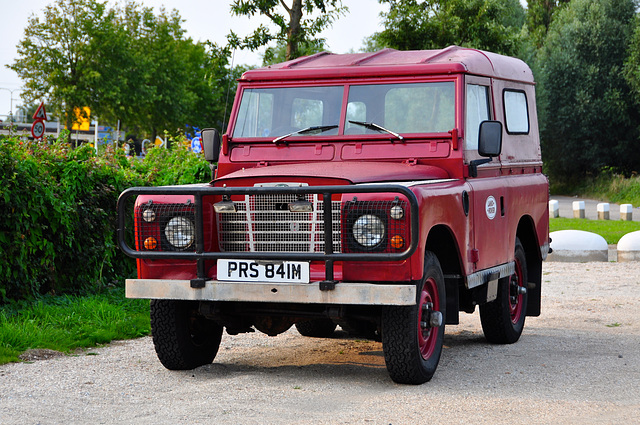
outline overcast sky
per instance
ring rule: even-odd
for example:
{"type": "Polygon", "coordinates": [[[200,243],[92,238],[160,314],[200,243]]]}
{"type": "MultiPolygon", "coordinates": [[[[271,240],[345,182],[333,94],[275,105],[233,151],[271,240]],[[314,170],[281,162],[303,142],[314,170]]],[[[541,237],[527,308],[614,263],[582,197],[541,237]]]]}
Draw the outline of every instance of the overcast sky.
{"type": "MultiPolygon", "coordinates": [[[[226,36],[232,28],[238,35],[248,34],[262,22],[269,22],[260,18],[251,19],[231,17],[229,10],[230,0],[142,0],[141,3],[158,11],[163,4],[167,10],[177,9],[184,20],[183,28],[187,29],[187,36],[195,40],[210,40],[221,45],[226,44],[226,36]]],[[[4,89],[13,90],[13,109],[15,115],[16,105],[22,103],[19,98],[22,82],[14,72],[3,65],[12,63],[17,56],[16,44],[24,37],[24,29],[31,14],[42,16],[42,9],[47,5],[53,3],[53,0],[2,1],[0,25],[0,89],[0,119],[5,119],[11,107],[10,92],[4,89]]],[[[381,29],[379,13],[384,9],[376,0],[344,0],[343,4],[349,5],[349,13],[336,21],[332,27],[320,35],[326,38],[329,49],[336,53],[344,53],[352,49],[357,50],[362,47],[364,38],[381,29]]],[[[235,56],[235,64],[259,65],[262,61],[258,53],[238,51],[235,56]]],[[[109,4],[114,5],[117,1],[109,0],[109,4]]]]}

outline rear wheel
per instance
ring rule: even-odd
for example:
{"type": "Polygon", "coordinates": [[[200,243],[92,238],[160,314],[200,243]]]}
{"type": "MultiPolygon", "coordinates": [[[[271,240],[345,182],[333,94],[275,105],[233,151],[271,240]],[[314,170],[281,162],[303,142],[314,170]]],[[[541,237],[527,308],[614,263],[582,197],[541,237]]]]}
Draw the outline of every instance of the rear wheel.
{"type": "Polygon", "coordinates": [[[514,260],[515,270],[511,276],[499,280],[497,298],[493,301],[480,306],[480,315],[482,327],[485,337],[489,342],[499,344],[509,344],[518,341],[523,331],[526,314],[528,298],[527,289],[527,268],[525,252],[520,240],[516,239],[514,260]]]}
{"type": "Polygon", "coordinates": [[[425,257],[424,275],[417,287],[417,303],[413,306],[391,306],[383,308],[382,315],[382,340],[386,366],[393,381],[404,384],[421,384],[430,380],[433,376],[438,365],[442,350],[445,326],[444,322],[446,302],[444,279],[442,271],[437,257],[432,252],[426,252],[425,257]]]}
{"type": "Polygon", "coordinates": [[[151,327],[154,345],[159,361],[169,370],[189,370],[212,362],[216,355],[221,341],[223,327],[199,314],[196,303],[188,301],[162,300],[152,300],[150,305],[151,319],[151,327]]]}
{"type": "Polygon", "coordinates": [[[314,319],[295,323],[295,326],[299,333],[304,336],[309,337],[324,338],[329,337],[333,335],[337,325],[330,319],[314,319]]]}

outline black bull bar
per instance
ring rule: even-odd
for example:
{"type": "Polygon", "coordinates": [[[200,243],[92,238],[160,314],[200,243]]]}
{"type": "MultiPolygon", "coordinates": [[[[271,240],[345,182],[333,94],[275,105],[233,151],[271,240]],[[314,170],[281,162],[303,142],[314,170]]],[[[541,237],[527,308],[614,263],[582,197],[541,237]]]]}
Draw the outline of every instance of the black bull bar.
{"type": "Polygon", "coordinates": [[[359,186],[306,186],[284,187],[220,187],[198,186],[142,187],[129,188],[120,195],[117,206],[118,216],[118,245],[127,256],[138,259],[177,259],[197,261],[197,278],[191,281],[191,287],[203,287],[207,279],[204,261],[222,259],[282,260],[299,261],[325,261],[325,281],[320,283],[321,289],[331,289],[335,286],[333,265],[335,261],[400,261],[409,258],[417,249],[419,241],[419,210],[416,195],[407,187],[394,184],[372,184],[359,186]],[[285,194],[302,195],[315,194],[322,195],[324,199],[331,199],[332,194],[359,194],[362,193],[395,193],[404,195],[409,203],[410,215],[410,243],[404,251],[392,253],[387,252],[373,253],[364,252],[358,253],[335,253],[332,242],[332,202],[323,202],[325,247],[324,252],[285,253],[273,252],[234,252],[214,251],[208,252],[204,250],[203,197],[214,196],[285,194]],[[126,232],[127,202],[131,197],[141,195],[170,195],[193,196],[195,212],[195,251],[138,251],[130,247],[125,240],[126,232]]]}

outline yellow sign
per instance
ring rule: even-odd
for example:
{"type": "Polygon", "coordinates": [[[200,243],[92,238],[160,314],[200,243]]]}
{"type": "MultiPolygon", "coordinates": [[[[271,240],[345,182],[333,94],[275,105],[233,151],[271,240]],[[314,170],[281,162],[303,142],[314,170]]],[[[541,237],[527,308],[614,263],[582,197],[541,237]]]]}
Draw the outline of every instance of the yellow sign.
{"type": "Polygon", "coordinates": [[[72,126],[72,130],[86,131],[90,130],[90,107],[83,107],[82,110],[84,112],[84,116],[80,113],[80,108],[74,108],[75,120],[74,124],[72,126]]]}

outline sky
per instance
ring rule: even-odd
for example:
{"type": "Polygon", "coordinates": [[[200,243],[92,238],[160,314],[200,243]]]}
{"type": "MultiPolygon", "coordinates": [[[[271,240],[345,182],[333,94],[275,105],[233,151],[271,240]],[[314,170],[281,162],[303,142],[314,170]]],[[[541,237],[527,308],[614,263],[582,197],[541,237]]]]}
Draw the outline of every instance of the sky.
{"type": "MultiPolygon", "coordinates": [[[[152,7],[157,11],[163,6],[168,10],[177,9],[184,21],[183,26],[187,32],[187,36],[200,41],[210,40],[220,45],[226,45],[226,36],[231,29],[240,36],[248,34],[261,23],[269,24],[268,20],[256,17],[250,19],[231,16],[229,9],[230,0],[137,0],[145,6],[152,7]]],[[[52,4],[54,0],[4,1],[1,8],[2,20],[0,24],[0,119],[4,120],[12,107],[15,115],[16,105],[21,104],[20,95],[22,82],[16,74],[4,65],[13,63],[18,54],[16,46],[23,37],[29,16],[35,14],[42,17],[42,11],[47,5],[52,4]]],[[[348,6],[350,12],[337,20],[332,27],[319,35],[326,38],[329,50],[335,53],[346,53],[352,49],[357,50],[362,47],[364,38],[382,29],[380,14],[385,8],[376,0],[343,0],[343,4],[348,6]]],[[[261,65],[260,53],[237,51],[234,58],[234,64],[261,65]]],[[[109,5],[115,5],[117,1],[109,0],[109,5]]]]}

